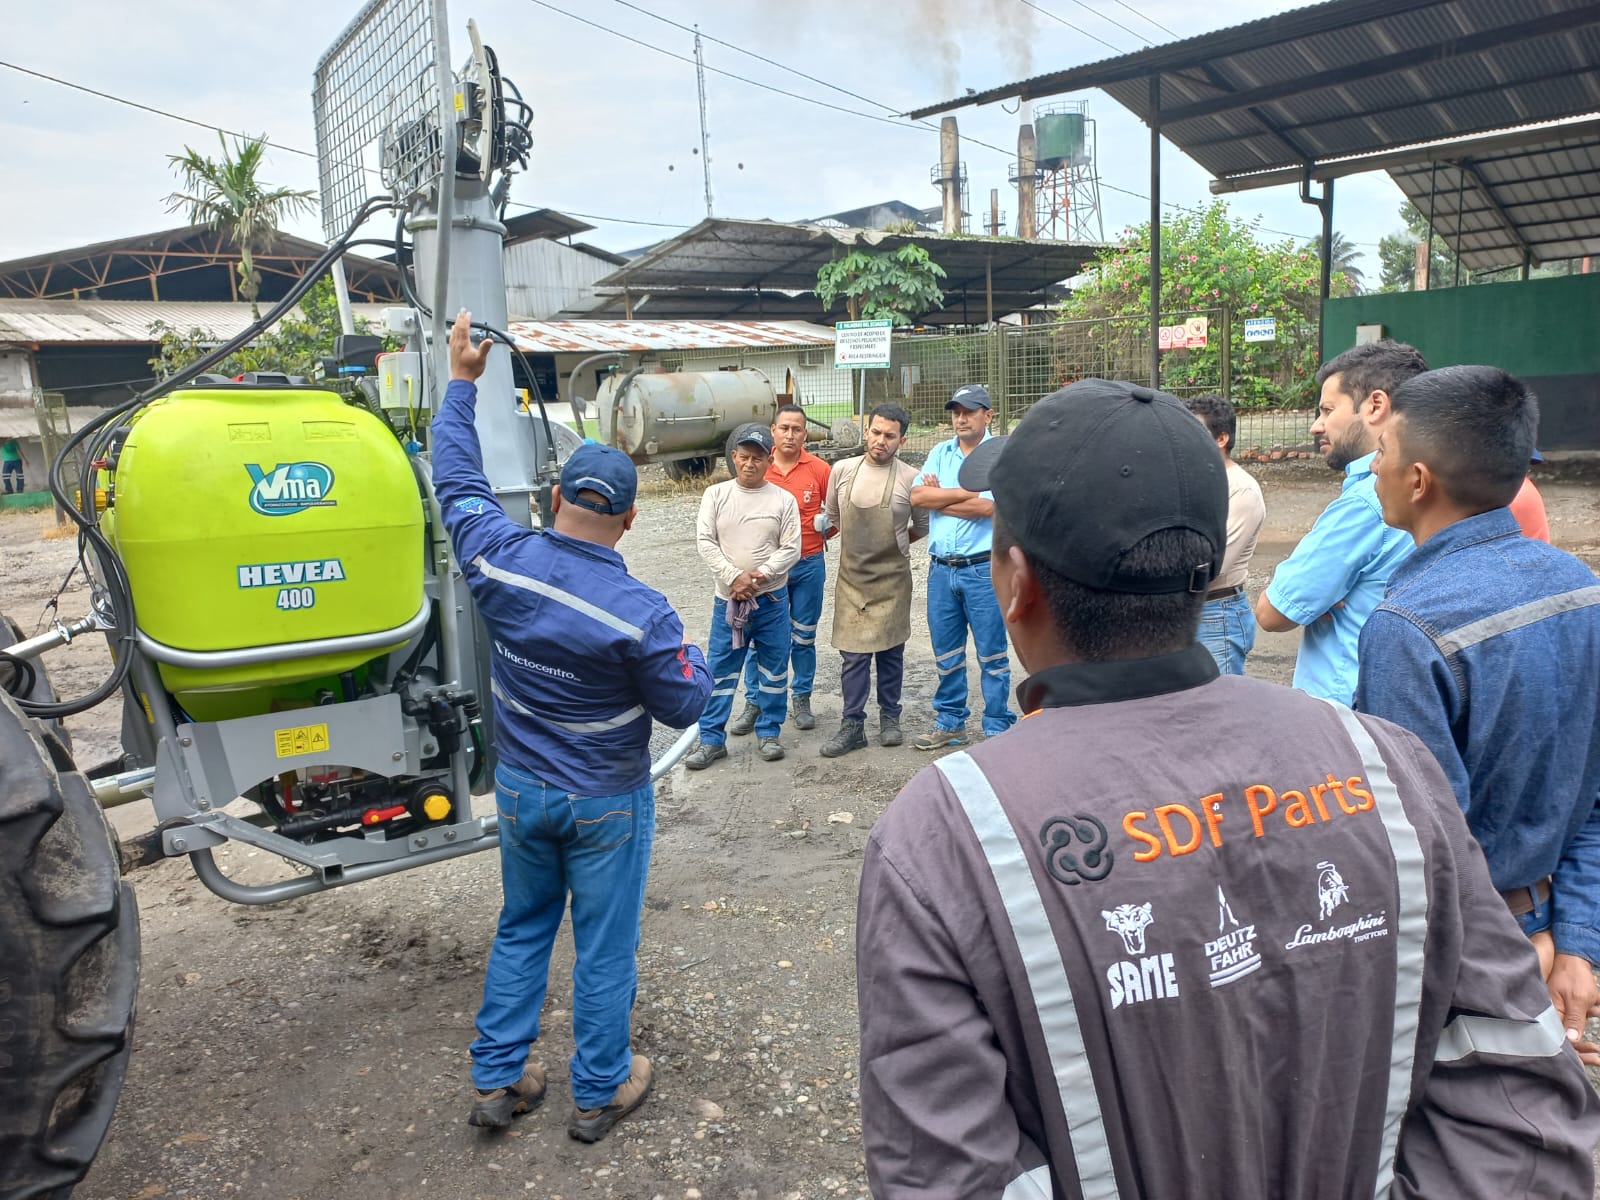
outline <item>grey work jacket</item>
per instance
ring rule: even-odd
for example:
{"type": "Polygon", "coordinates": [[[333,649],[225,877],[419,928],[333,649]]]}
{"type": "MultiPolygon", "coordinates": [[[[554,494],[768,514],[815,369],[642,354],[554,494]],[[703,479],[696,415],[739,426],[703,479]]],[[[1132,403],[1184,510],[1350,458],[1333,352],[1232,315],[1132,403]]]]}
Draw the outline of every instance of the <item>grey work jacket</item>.
{"type": "Polygon", "coordinates": [[[1499,898],[1440,769],[1417,739],[1387,723],[1259,680],[1218,676],[1207,651],[1196,646],[1164,658],[1052,668],[1020,689],[1032,714],[1009,732],[919,772],[874,826],[863,863],[857,934],[863,1122],[871,1187],[878,1198],[1161,1198],[1590,1197],[1600,1106],[1550,1004],[1533,951],[1499,898]]]}

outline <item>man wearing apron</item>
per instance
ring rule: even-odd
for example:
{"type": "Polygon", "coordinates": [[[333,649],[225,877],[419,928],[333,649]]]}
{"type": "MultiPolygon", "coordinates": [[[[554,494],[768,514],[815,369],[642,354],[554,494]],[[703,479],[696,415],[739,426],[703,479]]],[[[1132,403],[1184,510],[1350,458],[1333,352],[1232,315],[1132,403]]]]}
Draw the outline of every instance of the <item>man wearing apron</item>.
{"type": "Polygon", "coordinates": [[[870,411],[866,432],[866,454],[837,464],[831,475],[824,509],[828,523],[839,528],[840,560],[836,581],[831,641],[842,654],[843,718],[838,732],[821,749],[822,756],[835,757],[866,747],[865,716],[874,657],[877,665],[877,694],[880,713],[879,740],[884,747],[903,744],[900,722],[905,643],[909,638],[912,579],[909,561],[910,544],[927,535],[928,514],[911,506],[910,494],[918,479],[915,469],[897,459],[910,416],[897,404],[881,404],[870,411]]]}

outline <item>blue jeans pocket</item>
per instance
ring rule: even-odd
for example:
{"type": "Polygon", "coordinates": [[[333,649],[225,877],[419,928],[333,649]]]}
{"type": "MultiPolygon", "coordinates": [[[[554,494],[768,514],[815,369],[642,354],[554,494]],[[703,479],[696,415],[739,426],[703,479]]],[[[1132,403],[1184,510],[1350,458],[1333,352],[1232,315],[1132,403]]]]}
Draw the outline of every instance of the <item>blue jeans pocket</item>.
{"type": "Polygon", "coordinates": [[[631,793],[607,797],[590,797],[569,794],[567,798],[574,825],[574,843],[586,849],[598,851],[610,850],[628,841],[633,836],[633,798],[631,793]]]}
{"type": "Polygon", "coordinates": [[[521,798],[520,790],[506,786],[503,775],[496,771],[495,792],[500,841],[510,846],[518,846],[522,843],[524,834],[518,819],[518,810],[521,798]]]}

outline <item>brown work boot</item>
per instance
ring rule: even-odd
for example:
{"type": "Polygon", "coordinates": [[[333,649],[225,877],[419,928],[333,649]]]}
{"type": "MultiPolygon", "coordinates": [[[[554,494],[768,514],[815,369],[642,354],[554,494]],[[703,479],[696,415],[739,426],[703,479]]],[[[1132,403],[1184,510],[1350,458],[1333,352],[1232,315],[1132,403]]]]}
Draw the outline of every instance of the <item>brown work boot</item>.
{"type": "Polygon", "coordinates": [[[761,712],[755,703],[747,701],[742,711],[727,725],[727,733],[732,736],[744,736],[750,734],[754,729],[761,712]]]}
{"type": "Polygon", "coordinates": [[[544,1068],[530,1059],[520,1080],[513,1085],[488,1091],[476,1090],[468,1121],[469,1125],[484,1128],[502,1128],[510,1124],[513,1118],[537,1108],[546,1097],[546,1080],[544,1068]]]}
{"type": "Polygon", "coordinates": [[[589,1110],[574,1107],[568,1123],[568,1136],[586,1143],[594,1143],[604,1138],[615,1124],[641,1105],[651,1090],[653,1073],[650,1061],[643,1055],[633,1054],[629,1078],[618,1088],[609,1104],[602,1108],[589,1110]]]}

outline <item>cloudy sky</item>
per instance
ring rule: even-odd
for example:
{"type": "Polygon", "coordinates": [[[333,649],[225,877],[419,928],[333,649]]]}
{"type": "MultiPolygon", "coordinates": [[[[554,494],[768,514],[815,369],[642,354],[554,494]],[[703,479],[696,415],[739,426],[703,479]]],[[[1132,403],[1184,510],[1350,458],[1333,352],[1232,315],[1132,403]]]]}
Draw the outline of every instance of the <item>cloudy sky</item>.
{"type": "MultiPolygon", "coordinates": [[[[882,118],[952,96],[1294,8],[1271,0],[1202,5],[1176,0],[911,0],[879,4],[832,0],[790,5],[764,0],[456,0],[450,6],[455,63],[464,57],[470,16],[536,111],[532,170],[516,179],[512,201],[574,213],[599,226],[588,240],[617,251],[644,245],[693,224],[705,215],[692,35],[668,22],[699,26],[707,38],[707,83],[716,215],[798,220],[893,198],[926,207],[938,203],[928,170],[939,156],[936,131],[882,118]]],[[[283,147],[315,149],[310,92],[315,61],[360,9],[359,0],[261,0],[247,5],[197,0],[145,0],[110,20],[106,0],[9,4],[0,54],[0,139],[6,178],[0,190],[0,261],[178,225],[163,203],[175,185],[166,157],[188,146],[216,153],[215,126],[266,136],[283,147]],[[137,108],[24,73],[35,72],[144,106],[137,108]]],[[[1103,220],[1107,238],[1148,216],[1148,133],[1103,93],[1086,98],[1098,131],[1103,220]]],[[[1001,188],[1000,207],[1014,218],[1016,202],[1005,171],[1015,152],[1017,116],[994,105],[959,112],[974,205],[987,211],[989,188],[1001,188]]],[[[1400,192],[1381,174],[1340,181],[1335,226],[1366,251],[1371,275],[1379,237],[1399,227],[1400,192]]],[[[1233,197],[1234,212],[1273,231],[1310,238],[1320,222],[1290,186],[1233,197]]],[[[1163,157],[1165,199],[1190,206],[1209,202],[1206,174],[1170,146],[1163,157]]],[[[275,185],[315,187],[313,158],[274,148],[265,175],[275,185]]],[[[295,233],[321,236],[314,216],[291,225],[295,233]]]]}

